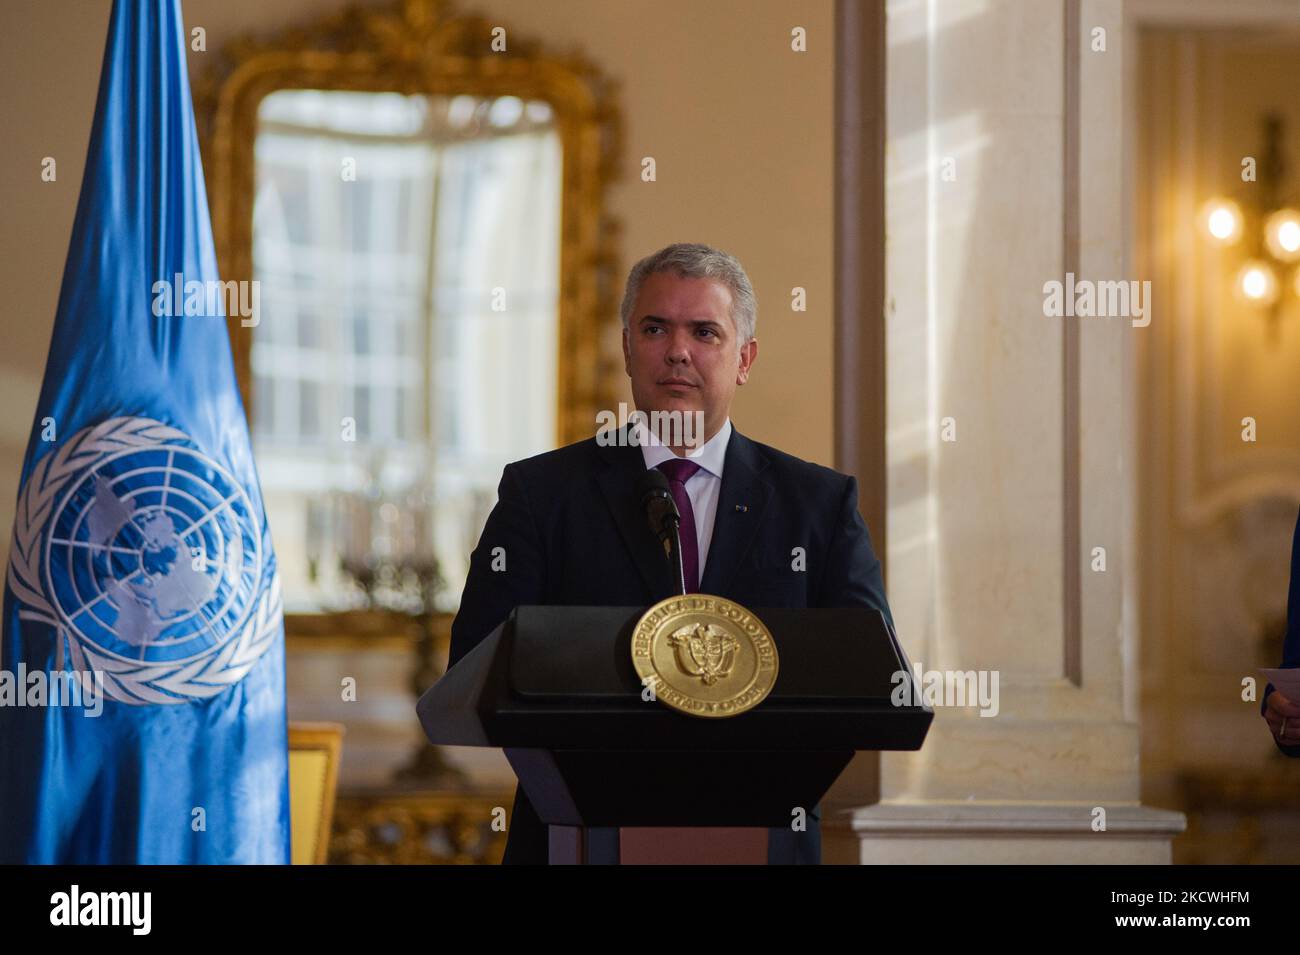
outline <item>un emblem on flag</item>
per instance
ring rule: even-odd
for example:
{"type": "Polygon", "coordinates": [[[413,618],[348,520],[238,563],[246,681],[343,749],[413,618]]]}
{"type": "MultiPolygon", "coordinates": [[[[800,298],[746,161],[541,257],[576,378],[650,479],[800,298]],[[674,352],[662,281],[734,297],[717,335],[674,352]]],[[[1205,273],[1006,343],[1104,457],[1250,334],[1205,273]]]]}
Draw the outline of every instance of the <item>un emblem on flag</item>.
{"type": "Polygon", "coordinates": [[[53,624],[59,635],[57,667],[62,669],[65,643],[75,671],[103,670],[108,698],[131,704],[176,703],[215,696],[241,680],[281,633],[282,607],[268,533],[243,484],[198,449],[184,433],[153,419],[120,417],[83,430],[38,463],[21,491],[9,572],[10,587],[26,607],[20,616],[53,624]]]}

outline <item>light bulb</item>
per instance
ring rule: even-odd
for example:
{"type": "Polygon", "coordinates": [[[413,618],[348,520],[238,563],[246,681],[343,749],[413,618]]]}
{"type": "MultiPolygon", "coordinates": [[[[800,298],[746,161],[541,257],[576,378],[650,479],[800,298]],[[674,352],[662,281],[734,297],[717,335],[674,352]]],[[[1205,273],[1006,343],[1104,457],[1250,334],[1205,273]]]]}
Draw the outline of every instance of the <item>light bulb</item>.
{"type": "Polygon", "coordinates": [[[1278,292],[1276,278],[1272,269],[1268,264],[1259,260],[1250,260],[1244,264],[1238,273],[1235,285],[1238,295],[1249,304],[1260,306],[1269,306],[1276,300],[1278,292]]]}
{"type": "Polygon", "coordinates": [[[1243,220],[1239,206],[1231,200],[1217,197],[1208,201],[1203,205],[1199,219],[1203,231],[1214,242],[1225,246],[1235,244],[1242,232],[1243,220]]]}
{"type": "Polygon", "coordinates": [[[1290,208],[1279,210],[1268,219],[1265,229],[1265,239],[1270,252],[1280,260],[1288,262],[1300,259],[1300,213],[1290,208]]]}

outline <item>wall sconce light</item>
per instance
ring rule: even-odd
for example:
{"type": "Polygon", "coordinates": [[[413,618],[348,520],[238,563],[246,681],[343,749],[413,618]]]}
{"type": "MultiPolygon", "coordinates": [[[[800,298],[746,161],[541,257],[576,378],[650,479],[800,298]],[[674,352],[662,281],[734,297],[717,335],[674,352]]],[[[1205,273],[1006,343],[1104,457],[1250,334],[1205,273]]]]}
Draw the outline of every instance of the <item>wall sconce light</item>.
{"type": "Polygon", "coordinates": [[[1300,211],[1282,201],[1281,192],[1287,176],[1287,164],[1283,149],[1283,120],[1278,114],[1267,114],[1262,121],[1262,149],[1257,167],[1257,183],[1242,189],[1240,202],[1225,196],[1215,196],[1203,203],[1198,215],[1198,226],[1207,242],[1220,247],[1234,247],[1246,237],[1245,260],[1235,275],[1234,291],[1239,301],[1268,312],[1271,337],[1276,337],[1280,305],[1285,291],[1300,299],[1300,268],[1283,288],[1279,278],[1286,266],[1300,261],[1300,211]]]}

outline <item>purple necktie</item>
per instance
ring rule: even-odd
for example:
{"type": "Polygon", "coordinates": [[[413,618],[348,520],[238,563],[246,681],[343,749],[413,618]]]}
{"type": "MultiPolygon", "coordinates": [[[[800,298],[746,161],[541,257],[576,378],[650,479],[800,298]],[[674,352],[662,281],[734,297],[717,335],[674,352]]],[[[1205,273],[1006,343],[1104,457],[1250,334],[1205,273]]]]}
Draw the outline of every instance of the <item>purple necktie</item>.
{"type": "Polygon", "coordinates": [[[699,592],[698,542],[693,508],[684,483],[701,468],[695,462],[676,457],[661,463],[656,467],[668,476],[670,492],[675,502],[681,518],[680,531],[684,584],[686,593],[699,592]]]}

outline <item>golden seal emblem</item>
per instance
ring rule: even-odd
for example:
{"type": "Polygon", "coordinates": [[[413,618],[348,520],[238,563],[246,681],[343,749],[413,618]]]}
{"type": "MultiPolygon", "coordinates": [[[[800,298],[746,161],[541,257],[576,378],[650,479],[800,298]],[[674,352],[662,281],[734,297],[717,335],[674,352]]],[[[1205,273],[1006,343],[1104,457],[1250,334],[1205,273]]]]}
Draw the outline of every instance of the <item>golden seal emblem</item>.
{"type": "Polygon", "coordinates": [[[775,643],[769,630],[751,611],[732,601],[706,593],[672,596],[653,605],[641,616],[632,634],[631,648],[634,667],[644,686],[653,686],[656,698],[672,708],[693,716],[717,718],[734,716],[752,709],[768,695],[776,680],[779,662],[775,643]]]}

